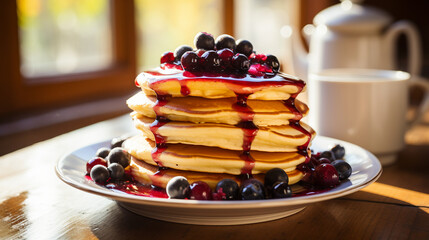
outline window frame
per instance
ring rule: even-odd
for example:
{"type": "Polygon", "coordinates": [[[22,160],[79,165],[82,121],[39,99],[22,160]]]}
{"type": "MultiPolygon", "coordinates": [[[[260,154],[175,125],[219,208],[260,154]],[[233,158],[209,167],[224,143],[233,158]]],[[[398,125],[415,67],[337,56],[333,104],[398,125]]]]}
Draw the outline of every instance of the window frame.
{"type": "Polygon", "coordinates": [[[1,31],[4,35],[0,40],[0,70],[1,74],[0,101],[0,116],[5,116],[29,110],[60,107],[77,102],[88,101],[103,98],[123,95],[135,90],[132,81],[136,74],[136,37],[134,0],[109,1],[111,11],[112,47],[112,64],[105,68],[94,71],[82,72],[49,76],[33,77],[25,77],[20,70],[20,54],[18,21],[16,1],[5,1],[0,9],[0,21],[7,24],[2,24],[1,31]]]}

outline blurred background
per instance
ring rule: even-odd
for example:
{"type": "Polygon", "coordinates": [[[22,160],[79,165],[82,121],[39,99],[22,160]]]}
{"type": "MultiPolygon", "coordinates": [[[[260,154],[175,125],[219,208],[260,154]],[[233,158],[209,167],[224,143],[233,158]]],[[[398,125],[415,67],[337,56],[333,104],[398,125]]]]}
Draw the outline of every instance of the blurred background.
{"type": "MultiPolygon", "coordinates": [[[[283,71],[291,71],[287,64],[289,55],[286,41],[292,33],[292,26],[300,29],[313,21],[314,16],[322,10],[340,2],[332,0],[184,0],[179,1],[167,0],[152,1],[146,0],[8,0],[1,2],[0,15],[1,22],[0,55],[1,84],[0,93],[0,155],[4,154],[42,140],[100,121],[129,113],[124,101],[138,90],[134,85],[134,78],[139,72],[158,66],[161,54],[167,51],[172,51],[181,44],[193,45],[193,38],[198,31],[211,32],[215,37],[223,33],[250,40],[258,52],[274,54],[281,60],[283,71]]],[[[419,31],[423,48],[422,76],[429,76],[429,41],[429,20],[425,12],[429,7],[429,2],[422,0],[409,1],[367,0],[362,3],[380,8],[389,13],[395,20],[406,19],[416,24],[419,31]]],[[[399,57],[406,57],[406,40],[399,38],[399,57]]]]}

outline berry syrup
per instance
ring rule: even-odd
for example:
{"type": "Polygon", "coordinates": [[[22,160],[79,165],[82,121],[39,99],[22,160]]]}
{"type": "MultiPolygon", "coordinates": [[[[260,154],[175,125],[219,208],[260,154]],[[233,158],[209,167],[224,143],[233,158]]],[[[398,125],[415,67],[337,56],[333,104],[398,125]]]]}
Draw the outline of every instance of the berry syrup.
{"type": "Polygon", "coordinates": [[[312,137],[311,133],[306,130],[306,129],[302,127],[299,121],[302,117],[303,116],[301,112],[299,111],[295,105],[295,101],[297,96],[299,93],[291,95],[289,99],[283,101],[284,105],[295,115],[295,119],[293,119],[289,120],[289,125],[293,128],[299,131],[307,136],[307,142],[300,146],[298,146],[298,153],[306,157],[305,163],[308,163],[310,160],[308,147],[312,137]]]}
{"type": "Polygon", "coordinates": [[[159,167],[163,167],[163,165],[159,158],[163,151],[164,152],[167,148],[167,147],[166,143],[167,139],[166,137],[159,134],[159,128],[163,126],[170,121],[161,113],[160,108],[168,103],[169,95],[165,94],[158,94],[157,92],[157,100],[154,106],[153,105],[153,109],[156,115],[156,120],[150,125],[150,129],[154,136],[155,140],[156,146],[152,151],[152,159],[156,162],[159,167]]]}
{"type": "Polygon", "coordinates": [[[247,99],[250,94],[236,94],[237,98],[236,96],[237,101],[233,104],[232,108],[237,112],[241,120],[236,126],[242,129],[243,133],[242,154],[241,152],[240,158],[244,161],[244,165],[241,170],[241,174],[247,177],[251,177],[253,167],[254,169],[255,162],[253,158],[250,153],[251,146],[256,135],[259,129],[254,123],[253,121],[255,113],[247,104],[247,99]]]}

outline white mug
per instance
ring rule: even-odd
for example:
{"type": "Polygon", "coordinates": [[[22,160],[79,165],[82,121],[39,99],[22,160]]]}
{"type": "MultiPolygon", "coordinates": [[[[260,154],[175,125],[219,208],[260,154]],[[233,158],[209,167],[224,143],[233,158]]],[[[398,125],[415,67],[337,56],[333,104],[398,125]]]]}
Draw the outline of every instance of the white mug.
{"type": "MultiPolygon", "coordinates": [[[[308,85],[309,124],[315,129],[317,134],[351,142],[360,146],[375,154],[384,166],[395,162],[398,152],[403,149],[405,131],[412,125],[407,123],[406,118],[408,107],[408,97],[409,87],[413,85],[423,86],[426,90],[426,98],[420,108],[429,108],[429,83],[422,81],[410,81],[410,74],[400,71],[368,69],[354,69],[345,68],[341,69],[328,69],[309,74],[308,85]]],[[[421,109],[421,114],[427,109],[421,109]]],[[[421,117],[417,117],[413,123],[421,117]]]]}

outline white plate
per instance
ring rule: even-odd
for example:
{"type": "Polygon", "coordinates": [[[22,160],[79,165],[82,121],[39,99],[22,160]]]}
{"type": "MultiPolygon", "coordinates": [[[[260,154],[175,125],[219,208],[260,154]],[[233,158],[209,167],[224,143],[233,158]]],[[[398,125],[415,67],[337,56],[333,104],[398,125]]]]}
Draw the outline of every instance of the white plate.
{"type": "Polygon", "coordinates": [[[108,147],[111,141],[107,141],[93,144],[74,151],[58,160],[56,167],[56,172],[59,178],[69,185],[84,191],[113,199],[127,209],[143,216],[166,221],[190,224],[207,225],[229,225],[255,223],[279,219],[297,213],[309,204],[339,197],[355,192],[377,180],[382,171],[381,164],[373,154],[351,143],[321,136],[317,136],[312,143],[312,149],[316,152],[327,150],[337,144],[343,145],[346,150],[345,160],[352,166],[353,172],[348,181],[342,182],[339,186],[324,192],[308,195],[283,199],[278,199],[243,201],[208,201],[188,200],[155,198],[138,196],[114,191],[98,185],[85,178],[86,162],[95,155],[96,151],[101,147],[108,147]]]}

